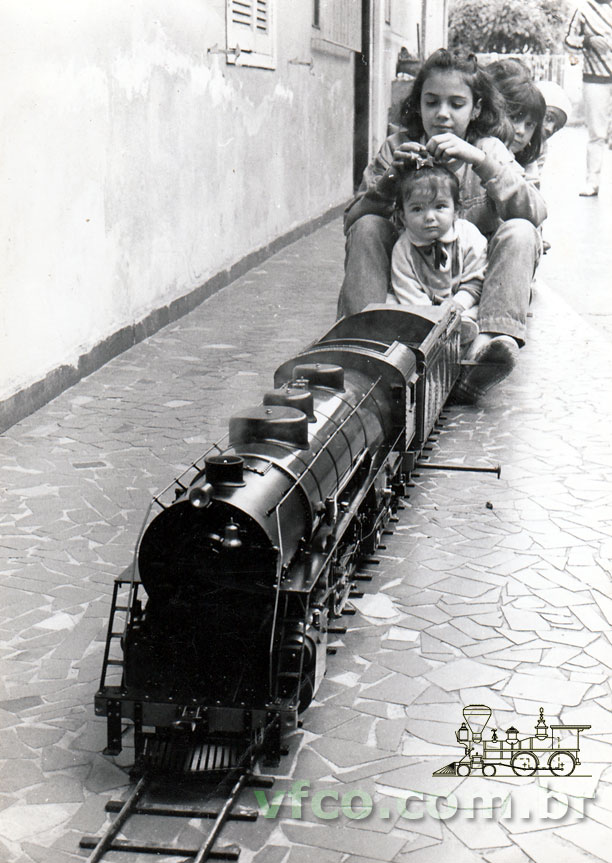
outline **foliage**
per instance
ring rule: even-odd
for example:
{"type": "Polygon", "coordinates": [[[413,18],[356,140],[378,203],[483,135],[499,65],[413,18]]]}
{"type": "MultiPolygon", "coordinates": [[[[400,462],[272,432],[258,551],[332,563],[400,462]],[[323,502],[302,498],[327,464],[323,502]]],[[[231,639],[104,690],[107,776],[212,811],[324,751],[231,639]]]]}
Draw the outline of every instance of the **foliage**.
{"type": "Polygon", "coordinates": [[[453,0],[449,16],[449,46],[484,53],[544,53],[559,50],[569,16],[564,0],[487,0],[453,0]]]}

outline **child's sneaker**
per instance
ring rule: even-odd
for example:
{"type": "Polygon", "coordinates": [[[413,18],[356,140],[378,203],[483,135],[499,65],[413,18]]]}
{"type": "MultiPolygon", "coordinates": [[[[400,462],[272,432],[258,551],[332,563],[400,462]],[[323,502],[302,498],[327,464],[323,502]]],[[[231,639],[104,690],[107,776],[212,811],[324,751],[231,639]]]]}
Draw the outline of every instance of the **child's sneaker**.
{"type": "Polygon", "coordinates": [[[461,319],[460,340],[461,347],[464,348],[468,347],[475,339],[479,332],[479,328],[477,322],[472,318],[464,314],[461,319]]]}
{"type": "Polygon", "coordinates": [[[477,350],[473,358],[473,365],[465,367],[451,393],[450,403],[459,404],[474,404],[491,388],[509,375],[516,364],[519,353],[518,343],[512,337],[505,335],[497,335],[477,350]]]}

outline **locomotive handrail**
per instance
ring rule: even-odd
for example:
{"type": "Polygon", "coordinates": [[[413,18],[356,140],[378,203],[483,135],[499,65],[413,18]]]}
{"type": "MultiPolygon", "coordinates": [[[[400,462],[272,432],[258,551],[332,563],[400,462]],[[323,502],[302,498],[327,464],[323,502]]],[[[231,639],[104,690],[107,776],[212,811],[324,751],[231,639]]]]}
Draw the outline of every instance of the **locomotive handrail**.
{"type": "MultiPolygon", "coordinates": [[[[372,384],[368,390],[354,406],[344,419],[342,423],[333,431],[319,451],[310,462],[306,468],[295,481],[286,491],[279,501],[266,512],[267,516],[271,515],[275,510],[277,511],[298,485],[302,485],[302,480],[313,468],[320,456],[328,450],[329,445],[334,438],[341,432],[348,421],[358,410],[382,380],[380,375],[372,384]]],[[[340,478],[338,478],[338,494],[340,491],[340,478]]],[[[349,479],[353,472],[353,467],[351,464],[349,479]]]]}
{"type": "Polygon", "coordinates": [[[163,503],[159,500],[169,489],[178,484],[184,489],[187,488],[180,482],[190,470],[195,469],[200,472],[203,468],[197,464],[204,459],[215,449],[222,453],[225,451],[221,448],[220,443],[229,439],[229,431],[224,436],[214,443],[188,467],[174,479],[156,495],[154,495],[148,509],[145,518],[145,522],[154,503],[157,503],[162,509],[166,508],[163,503]]]}
{"type": "Polygon", "coordinates": [[[268,670],[269,672],[269,691],[273,692],[273,673],[272,664],[274,645],[274,640],[281,583],[283,570],[283,550],[282,531],[279,512],[280,508],[278,506],[276,513],[279,548],[278,547],[277,569],[277,573],[275,589],[274,610],[273,610],[269,652],[268,670]]]}
{"type": "Polygon", "coordinates": [[[375,351],[379,348],[385,349],[379,352],[388,354],[398,342],[396,341],[390,343],[379,341],[374,339],[341,337],[339,338],[318,342],[310,348],[304,350],[300,356],[307,356],[309,352],[314,352],[322,346],[326,349],[333,347],[340,347],[349,351],[352,349],[365,347],[375,351]]]}
{"type": "MultiPolygon", "coordinates": [[[[137,567],[138,551],[152,511],[154,504],[164,509],[168,508],[161,502],[160,498],[167,493],[170,489],[178,484],[183,489],[187,488],[180,482],[190,470],[202,471],[202,467],[197,464],[215,449],[222,453],[221,443],[229,438],[229,432],[212,444],[203,454],[196,459],[156,495],[153,496],[148,506],[137,537],[131,563],[130,588],[127,604],[128,609],[132,608],[135,586],[137,582],[137,567]]],[[[127,636],[130,619],[130,614],[126,614],[124,629],[124,636],[127,636]]]]}
{"type": "MultiPolygon", "coordinates": [[[[269,690],[271,693],[275,691],[273,675],[274,642],[277,624],[277,614],[280,595],[280,590],[284,567],[283,563],[284,553],[282,539],[282,529],[280,519],[280,505],[276,511],[277,527],[279,542],[277,575],[275,589],[274,609],[273,611],[268,658],[269,690]]],[[[304,649],[300,653],[299,671],[297,680],[301,682],[304,658],[304,649]]],[[[295,697],[298,706],[300,698],[300,686],[298,682],[298,686],[295,697]]]]}

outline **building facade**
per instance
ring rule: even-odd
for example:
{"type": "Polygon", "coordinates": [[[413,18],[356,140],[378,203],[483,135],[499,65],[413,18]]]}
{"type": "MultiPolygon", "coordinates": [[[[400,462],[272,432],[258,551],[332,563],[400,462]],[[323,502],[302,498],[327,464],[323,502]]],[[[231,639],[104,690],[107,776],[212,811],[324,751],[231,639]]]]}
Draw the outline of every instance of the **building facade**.
{"type": "Polygon", "coordinates": [[[404,45],[414,57],[428,53],[445,40],[445,0],[140,0],[130,3],[66,0],[60,4],[7,0],[0,39],[3,60],[2,225],[5,242],[0,357],[0,429],[14,422],[131,344],[188,310],[279,244],[341,209],[352,192],[354,177],[385,136],[391,88],[399,50],[404,45]]]}

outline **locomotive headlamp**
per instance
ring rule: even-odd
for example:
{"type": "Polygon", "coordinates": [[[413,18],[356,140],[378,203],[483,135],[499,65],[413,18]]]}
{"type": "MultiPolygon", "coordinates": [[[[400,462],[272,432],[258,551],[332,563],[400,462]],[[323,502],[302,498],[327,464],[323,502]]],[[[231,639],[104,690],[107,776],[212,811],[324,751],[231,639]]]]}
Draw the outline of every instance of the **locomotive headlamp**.
{"type": "Polygon", "coordinates": [[[210,504],[214,490],[213,486],[209,483],[205,483],[202,485],[196,486],[190,489],[188,496],[190,502],[196,509],[202,509],[206,507],[210,504]]]}
{"type": "Polygon", "coordinates": [[[469,739],[469,733],[468,728],[465,722],[463,722],[459,729],[456,733],[456,737],[459,743],[466,743],[469,739]]]}

